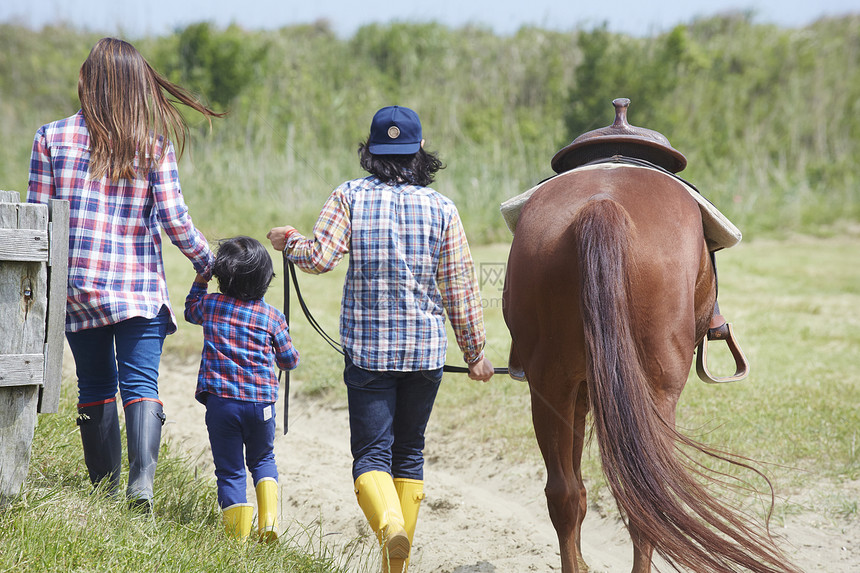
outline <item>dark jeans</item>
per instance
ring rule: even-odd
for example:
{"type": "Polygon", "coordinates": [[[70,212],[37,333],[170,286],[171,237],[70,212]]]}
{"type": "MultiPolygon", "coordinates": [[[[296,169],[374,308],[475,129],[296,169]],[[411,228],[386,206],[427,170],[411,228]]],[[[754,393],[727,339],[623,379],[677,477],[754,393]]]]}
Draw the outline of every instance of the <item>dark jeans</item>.
{"type": "Polygon", "coordinates": [[[123,405],[143,399],[158,401],[158,373],[163,344],[170,321],[169,311],[163,306],[159,315],[152,319],[137,317],[106,326],[65,333],[75,361],[79,393],[79,404],[83,405],[106,402],[115,399],[118,387],[123,405]]]}
{"type": "Polygon", "coordinates": [[[384,471],[397,478],[423,479],[423,452],[425,441],[424,434],[442,377],[442,369],[410,372],[386,371],[370,371],[359,368],[347,357],[345,361],[344,380],[347,387],[353,463],[353,479],[369,471],[384,471]]]}
{"type": "Polygon", "coordinates": [[[251,473],[254,485],[261,479],[267,477],[279,479],[273,448],[275,429],[275,405],[271,403],[257,403],[224,398],[209,394],[206,400],[206,421],[215,468],[218,504],[222,509],[238,503],[247,503],[245,463],[251,473]]]}

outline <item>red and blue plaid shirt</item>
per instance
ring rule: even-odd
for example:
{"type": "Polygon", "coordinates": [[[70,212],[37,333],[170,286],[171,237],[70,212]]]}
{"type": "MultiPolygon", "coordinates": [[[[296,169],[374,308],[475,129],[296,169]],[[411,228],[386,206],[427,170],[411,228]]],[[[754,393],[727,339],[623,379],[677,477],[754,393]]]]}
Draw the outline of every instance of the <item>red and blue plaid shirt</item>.
{"type": "MultiPolygon", "coordinates": [[[[170,239],[192,263],[199,274],[208,275],[213,256],[205,237],[194,227],[181,193],[175,154],[171,143],[159,150],[164,156],[146,178],[112,180],[106,176],[96,180],[89,177],[90,137],[81,111],[73,116],[41,127],[36,134],[31,157],[28,191],[28,203],[47,203],[51,199],[64,199],[70,201],[69,269],[66,331],[74,331],[113,324],[132,317],[154,318],[163,306],[170,306],[161,253],[161,226],[170,239]]],[[[170,333],[176,331],[176,320],[171,309],[170,333]]]]}
{"type": "Polygon", "coordinates": [[[389,185],[372,176],[343,183],[333,192],[325,204],[315,226],[313,239],[307,239],[296,233],[288,238],[285,252],[290,260],[305,271],[316,274],[331,270],[347,252],[351,254],[343,292],[340,328],[341,344],[356,366],[373,371],[414,371],[435,369],[444,366],[447,343],[445,320],[446,311],[465,361],[470,364],[481,358],[485,340],[481,300],[469,247],[456,207],[452,201],[430,188],[405,184],[389,185]]]}
{"type": "Polygon", "coordinates": [[[262,300],[243,301],[220,293],[207,294],[207,285],[195,281],[186,299],[184,316],[188,322],[204,326],[204,343],[195,396],[203,403],[202,393],[210,393],[221,397],[244,401],[270,403],[278,400],[278,381],[274,368],[276,364],[281,370],[291,370],[298,365],[299,355],[292,343],[284,314],[262,300]]]}

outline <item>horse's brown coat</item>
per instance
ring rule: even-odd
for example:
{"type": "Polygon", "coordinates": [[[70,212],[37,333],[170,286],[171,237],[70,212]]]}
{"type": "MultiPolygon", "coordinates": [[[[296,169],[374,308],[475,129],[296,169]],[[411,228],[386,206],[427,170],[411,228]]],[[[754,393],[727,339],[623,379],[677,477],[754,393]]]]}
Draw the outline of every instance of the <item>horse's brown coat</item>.
{"type": "Polygon", "coordinates": [[[524,206],[511,248],[504,292],[504,315],[512,336],[511,367],[521,366],[530,384],[534,428],[547,468],[546,492],[550,516],[559,537],[563,572],[585,571],[580,548],[580,529],[588,505],[579,467],[586,430],[586,413],[592,411],[604,472],[630,531],[634,546],[634,573],[650,572],[653,549],[674,565],[697,571],[731,572],[741,570],[769,573],[797,570],[785,562],[765,531],[708,495],[676,454],[677,442],[708,451],[674,432],[676,406],[689,372],[696,343],[705,335],[715,302],[715,280],[704,239],[698,205],[676,180],[660,172],[631,168],[583,171],[544,185],[524,206]]]}

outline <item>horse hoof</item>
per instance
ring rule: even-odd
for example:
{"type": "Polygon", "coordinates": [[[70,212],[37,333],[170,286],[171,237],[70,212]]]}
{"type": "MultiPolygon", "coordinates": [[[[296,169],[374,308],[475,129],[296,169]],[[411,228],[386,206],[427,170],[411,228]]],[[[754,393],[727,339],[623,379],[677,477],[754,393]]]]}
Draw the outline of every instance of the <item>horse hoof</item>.
{"type": "Polygon", "coordinates": [[[577,556],[577,566],[579,573],[588,573],[590,570],[586,562],[579,556],[577,556]]]}

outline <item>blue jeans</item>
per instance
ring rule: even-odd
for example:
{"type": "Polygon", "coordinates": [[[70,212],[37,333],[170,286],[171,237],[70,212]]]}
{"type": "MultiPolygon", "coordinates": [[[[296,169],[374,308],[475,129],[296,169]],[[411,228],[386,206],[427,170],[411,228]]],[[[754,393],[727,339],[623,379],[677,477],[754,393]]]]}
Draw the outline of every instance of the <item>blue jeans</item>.
{"type": "Polygon", "coordinates": [[[353,479],[369,471],[382,471],[390,473],[393,477],[423,480],[423,452],[425,441],[424,434],[442,377],[442,369],[410,372],[386,371],[368,371],[355,366],[347,356],[345,360],[344,380],[347,387],[353,463],[353,479]]]}
{"type": "Polygon", "coordinates": [[[124,406],[139,400],[150,400],[159,401],[158,388],[158,378],[160,359],[170,320],[168,308],[164,306],[154,319],[136,317],[106,326],[65,333],[75,361],[79,393],[79,405],[103,403],[114,400],[118,389],[124,406]]]}
{"type": "Polygon", "coordinates": [[[275,431],[275,405],[271,403],[255,403],[220,397],[208,393],[205,401],[206,409],[205,419],[208,430],[215,468],[218,504],[222,509],[238,503],[247,503],[245,462],[250,471],[255,485],[263,478],[269,477],[278,480],[278,473],[273,450],[275,431]]]}

